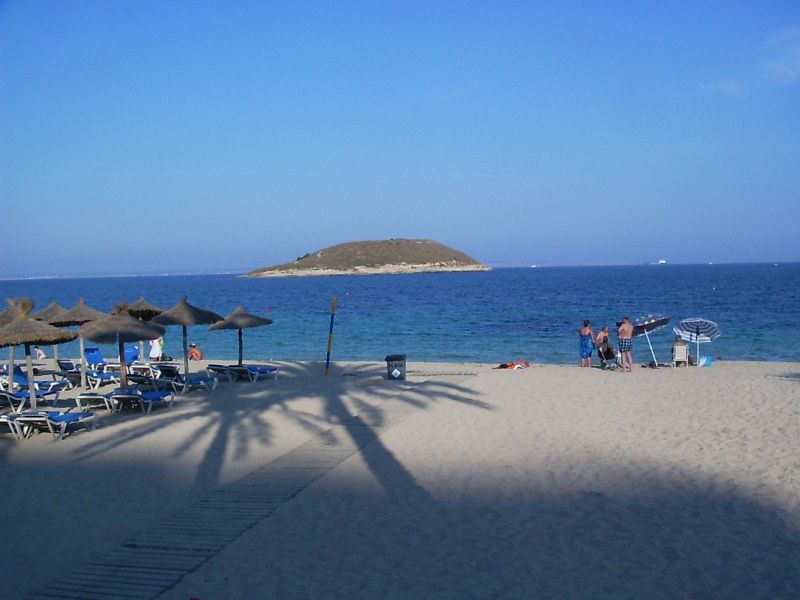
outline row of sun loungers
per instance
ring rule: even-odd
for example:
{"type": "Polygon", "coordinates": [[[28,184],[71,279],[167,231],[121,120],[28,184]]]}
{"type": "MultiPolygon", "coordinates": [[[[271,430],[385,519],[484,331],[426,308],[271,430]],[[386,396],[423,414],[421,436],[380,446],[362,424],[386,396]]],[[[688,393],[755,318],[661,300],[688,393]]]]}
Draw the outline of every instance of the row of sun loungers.
{"type": "MultiPolygon", "coordinates": [[[[24,411],[29,398],[29,383],[25,372],[16,365],[14,375],[14,389],[9,391],[6,378],[4,386],[0,386],[0,404],[7,404],[12,412],[0,415],[0,431],[6,429],[17,439],[27,439],[37,432],[49,431],[56,439],[63,439],[68,432],[79,428],[94,429],[97,418],[92,410],[105,409],[114,415],[126,408],[140,409],[143,414],[149,414],[154,407],[161,406],[172,407],[176,393],[202,389],[213,393],[222,375],[230,381],[243,380],[255,382],[262,378],[276,379],[279,373],[278,368],[259,365],[233,365],[209,364],[205,376],[200,375],[187,377],[180,373],[177,364],[133,364],[127,379],[134,387],[119,388],[107,393],[98,392],[100,385],[120,382],[119,373],[95,369],[87,370],[87,378],[91,389],[76,396],[77,412],[52,410],[24,411]]],[[[34,388],[37,402],[55,407],[62,391],[80,384],[80,375],[76,362],[59,360],[60,371],[52,373],[54,381],[34,380],[34,388]]]]}

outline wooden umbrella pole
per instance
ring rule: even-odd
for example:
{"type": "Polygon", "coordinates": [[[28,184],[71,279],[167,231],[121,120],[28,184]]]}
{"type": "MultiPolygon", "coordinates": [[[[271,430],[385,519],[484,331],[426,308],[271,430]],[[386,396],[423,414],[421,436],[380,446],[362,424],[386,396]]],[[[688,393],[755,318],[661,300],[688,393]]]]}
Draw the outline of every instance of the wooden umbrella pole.
{"type": "MultiPolygon", "coordinates": [[[[25,346],[26,362],[28,381],[30,406],[32,410],[37,410],[37,403],[32,361],[30,350],[30,344],[26,343],[25,346]]],[[[22,409],[22,403],[20,403],[19,408],[22,409]]]]}
{"type": "Polygon", "coordinates": [[[238,348],[239,350],[238,365],[241,366],[243,365],[243,337],[242,330],[240,327],[238,330],[238,348]]]}
{"type": "Polygon", "coordinates": [[[120,384],[122,389],[127,388],[127,378],[125,358],[124,351],[124,343],[120,338],[118,341],[118,347],[120,363],[120,384]]]}
{"type": "Polygon", "coordinates": [[[15,351],[14,346],[10,346],[9,349],[8,375],[8,391],[13,393],[14,377],[15,351]]]}
{"type": "Polygon", "coordinates": [[[87,374],[86,361],[84,351],[84,341],[83,336],[79,336],[79,350],[80,354],[81,374],[81,387],[85,389],[87,388],[87,374]]]}
{"type": "Polygon", "coordinates": [[[188,329],[186,325],[182,325],[182,340],[183,344],[184,364],[184,375],[187,379],[189,376],[188,346],[187,337],[188,339],[187,329],[188,329]]]}

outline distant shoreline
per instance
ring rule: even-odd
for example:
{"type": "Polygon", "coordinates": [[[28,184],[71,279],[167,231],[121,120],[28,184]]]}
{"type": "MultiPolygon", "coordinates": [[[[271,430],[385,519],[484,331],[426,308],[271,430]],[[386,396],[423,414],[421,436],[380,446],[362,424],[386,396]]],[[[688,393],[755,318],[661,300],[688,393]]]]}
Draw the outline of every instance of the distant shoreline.
{"type": "Polygon", "coordinates": [[[319,276],[369,275],[386,274],[404,274],[427,273],[491,271],[492,269],[483,265],[464,265],[460,266],[427,264],[403,264],[393,265],[389,264],[376,267],[360,266],[345,270],[329,269],[294,269],[290,268],[271,271],[265,271],[240,275],[238,277],[255,279],[264,278],[298,277],[319,276]]]}

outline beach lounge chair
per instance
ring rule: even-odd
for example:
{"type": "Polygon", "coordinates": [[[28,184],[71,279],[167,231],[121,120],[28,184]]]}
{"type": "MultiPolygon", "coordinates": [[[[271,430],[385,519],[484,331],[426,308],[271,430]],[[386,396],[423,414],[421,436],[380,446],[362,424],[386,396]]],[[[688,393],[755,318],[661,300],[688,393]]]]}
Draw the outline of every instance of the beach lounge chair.
{"type": "Polygon", "coordinates": [[[89,369],[104,371],[107,364],[104,359],[102,352],[100,348],[92,347],[88,347],[84,349],[84,358],[89,369]]]}
{"type": "Polygon", "coordinates": [[[0,429],[7,429],[17,440],[21,439],[21,433],[19,429],[15,419],[15,415],[2,414],[0,417],[0,429]]]}
{"type": "MultiPolygon", "coordinates": [[[[16,392],[12,392],[5,390],[0,390],[0,402],[7,403],[15,413],[21,412],[30,398],[28,389],[24,389],[16,392]]],[[[48,391],[50,392],[40,391],[35,391],[35,395],[37,402],[47,403],[54,407],[59,400],[60,390],[48,391]]]]}
{"type": "Polygon", "coordinates": [[[57,411],[27,411],[14,416],[14,421],[23,439],[31,437],[34,431],[48,431],[58,440],[63,440],[68,430],[84,427],[90,430],[94,429],[96,423],[94,414],[90,412],[73,413],[57,411]]]}
{"type": "Polygon", "coordinates": [[[139,349],[137,345],[125,345],[124,352],[124,356],[126,364],[130,366],[131,365],[139,360],[139,349]]]}
{"type": "Polygon", "coordinates": [[[220,364],[215,364],[211,363],[206,366],[206,372],[209,377],[223,375],[228,378],[229,381],[232,381],[231,373],[230,372],[228,366],[220,364]]]}
{"type": "Polygon", "coordinates": [[[80,373],[80,362],[70,359],[57,359],[56,362],[59,370],[65,372],[75,372],[80,373]]]}
{"type": "Polygon", "coordinates": [[[684,345],[676,345],[673,347],[672,366],[677,367],[680,363],[688,367],[689,363],[689,357],[688,346],[684,345]]]}
{"type": "Polygon", "coordinates": [[[109,383],[120,383],[120,377],[117,373],[94,370],[87,370],[87,382],[92,389],[97,389],[102,385],[109,383]]]}
{"type": "Polygon", "coordinates": [[[121,409],[127,406],[133,407],[139,406],[143,414],[149,414],[154,406],[166,405],[170,409],[174,402],[174,394],[169,391],[144,391],[133,388],[122,389],[120,388],[112,392],[108,395],[114,408],[112,412],[120,412],[121,409]]]}
{"type": "MultiPolygon", "coordinates": [[[[42,392],[61,391],[69,386],[69,382],[62,380],[45,381],[39,380],[34,380],[34,388],[37,392],[42,392]]],[[[21,390],[28,390],[29,386],[29,380],[25,371],[17,364],[14,368],[14,391],[21,390]]]]}
{"type": "Polygon", "coordinates": [[[254,382],[260,378],[269,379],[277,379],[279,374],[279,369],[276,367],[261,365],[245,365],[250,372],[254,382]]]}
{"type": "Polygon", "coordinates": [[[203,389],[210,392],[215,391],[219,379],[215,376],[198,376],[186,377],[180,373],[178,365],[159,364],[155,367],[158,373],[159,379],[171,382],[174,391],[188,392],[197,389],[203,389]]]}
{"type": "Polygon", "coordinates": [[[81,392],[76,398],[76,402],[77,408],[80,412],[84,412],[99,409],[105,409],[116,413],[115,406],[111,399],[111,394],[102,394],[98,392],[87,391],[85,392],[81,392]]]}
{"type": "Polygon", "coordinates": [[[256,382],[259,378],[272,379],[276,379],[279,373],[279,369],[275,367],[271,367],[262,365],[227,365],[230,380],[247,378],[251,383],[256,382]]]}

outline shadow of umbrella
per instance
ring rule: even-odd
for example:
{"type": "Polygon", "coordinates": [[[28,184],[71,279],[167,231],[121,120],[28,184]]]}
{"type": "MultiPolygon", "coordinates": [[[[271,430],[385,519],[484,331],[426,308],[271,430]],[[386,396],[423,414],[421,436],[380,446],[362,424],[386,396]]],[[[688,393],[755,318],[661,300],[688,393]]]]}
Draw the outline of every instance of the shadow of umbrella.
{"type": "MultiPolygon", "coordinates": [[[[163,312],[163,309],[157,307],[147,302],[144,297],[140,297],[135,303],[128,306],[128,312],[134,317],[140,320],[147,322],[151,321],[154,317],[163,312]]],[[[139,340],[139,360],[144,362],[144,340],[139,340]]]]}
{"type": "MultiPolygon", "coordinates": [[[[34,303],[28,299],[20,301],[19,314],[12,322],[0,328],[0,347],[24,345],[25,349],[27,373],[29,388],[30,405],[33,410],[37,409],[33,368],[30,350],[32,345],[50,345],[64,343],[75,339],[78,333],[63,330],[46,323],[34,319],[29,315],[34,303]]],[[[13,365],[10,372],[13,373],[13,365]]]]}
{"type": "Polygon", "coordinates": [[[166,332],[163,327],[136,319],[128,313],[126,304],[118,304],[112,314],[85,324],[79,330],[80,335],[87,339],[98,343],[111,344],[116,343],[119,349],[121,388],[127,387],[127,370],[125,360],[124,343],[152,339],[162,336],[166,332]]]}
{"type": "MultiPolygon", "coordinates": [[[[80,298],[78,304],[71,309],[65,311],[61,314],[50,320],[50,324],[57,327],[80,326],[92,321],[104,318],[109,315],[87,306],[83,298],[80,298]]],[[[79,333],[79,348],[81,368],[81,387],[87,388],[86,369],[86,363],[84,353],[84,337],[79,333]]]]}
{"type": "MultiPolygon", "coordinates": [[[[66,309],[59,305],[56,301],[52,301],[48,306],[41,310],[30,315],[33,318],[39,321],[43,321],[52,324],[51,320],[55,319],[59,316],[64,313],[66,309]]],[[[53,355],[56,365],[59,358],[58,346],[57,344],[53,346],[53,355]]]]}
{"type": "Polygon", "coordinates": [[[187,332],[187,327],[192,325],[209,324],[220,321],[224,318],[214,312],[199,308],[188,303],[185,296],[173,307],[152,318],[152,323],[157,323],[161,325],[182,325],[182,335],[184,362],[184,375],[188,378],[189,372],[187,332]]]}
{"type": "Polygon", "coordinates": [[[258,327],[268,325],[274,322],[270,319],[264,318],[248,313],[240,306],[239,306],[221,321],[209,326],[209,330],[219,330],[234,329],[238,330],[238,365],[242,367],[243,361],[243,342],[242,329],[258,327]]]}

